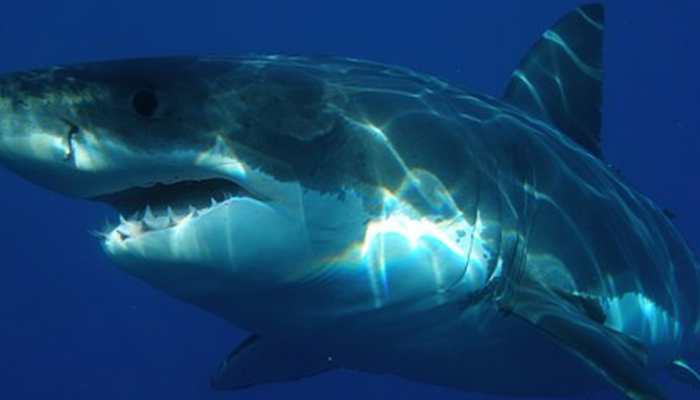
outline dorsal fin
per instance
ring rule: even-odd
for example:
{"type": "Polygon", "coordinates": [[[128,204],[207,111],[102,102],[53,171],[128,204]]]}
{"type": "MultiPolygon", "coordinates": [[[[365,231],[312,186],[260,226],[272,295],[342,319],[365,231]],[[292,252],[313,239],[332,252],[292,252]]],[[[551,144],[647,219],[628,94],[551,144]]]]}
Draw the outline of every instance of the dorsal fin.
{"type": "Polygon", "coordinates": [[[551,29],[547,30],[525,57],[513,75],[505,91],[504,99],[515,106],[536,116],[551,122],[555,127],[596,156],[601,157],[601,114],[603,69],[602,68],[602,56],[604,21],[604,8],[602,4],[589,4],[581,7],[563,17],[551,29]]]}

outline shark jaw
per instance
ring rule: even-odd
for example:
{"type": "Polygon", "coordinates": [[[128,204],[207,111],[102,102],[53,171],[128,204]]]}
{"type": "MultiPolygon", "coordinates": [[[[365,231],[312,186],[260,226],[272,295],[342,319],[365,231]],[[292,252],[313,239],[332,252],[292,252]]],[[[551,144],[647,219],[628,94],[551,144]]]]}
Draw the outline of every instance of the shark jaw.
{"type": "Polygon", "coordinates": [[[106,240],[116,240],[123,241],[132,240],[151,233],[175,228],[184,223],[189,223],[219,207],[231,206],[233,202],[248,198],[262,202],[241,186],[227,179],[216,178],[206,180],[192,181],[188,180],[169,184],[157,183],[148,187],[135,187],[111,194],[99,196],[94,199],[112,205],[119,213],[119,224],[115,227],[111,227],[100,233],[106,240]],[[123,216],[129,214],[129,219],[123,216]]]}
{"type": "MultiPolygon", "coordinates": [[[[286,269],[291,269],[308,259],[306,227],[300,215],[289,208],[287,198],[270,196],[270,189],[284,187],[293,195],[298,189],[298,184],[280,182],[251,170],[246,180],[221,177],[154,184],[148,187],[134,187],[94,198],[115,208],[120,214],[118,223],[99,233],[104,251],[126,272],[145,281],[150,285],[187,301],[198,303],[195,299],[207,296],[216,296],[257,287],[270,287],[284,280],[286,269]]],[[[205,304],[199,304],[206,308],[215,308],[205,304]]]]}

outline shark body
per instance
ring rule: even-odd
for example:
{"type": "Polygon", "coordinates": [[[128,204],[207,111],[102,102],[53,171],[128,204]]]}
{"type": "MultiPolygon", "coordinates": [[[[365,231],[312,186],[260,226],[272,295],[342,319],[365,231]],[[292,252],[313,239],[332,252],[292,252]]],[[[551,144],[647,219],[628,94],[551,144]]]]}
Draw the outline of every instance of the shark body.
{"type": "Polygon", "coordinates": [[[179,57],[102,62],[8,74],[0,77],[0,162],[30,180],[67,195],[107,202],[125,216],[101,234],[104,251],[126,272],[175,297],[218,315],[253,334],[232,352],[212,379],[213,388],[231,389],[310,376],[339,367],[393,375],[473,391],[517,395],[564,395],[590,390],[608,381],[632,399],[664,398],[651,375],[664,367],[695,385],[699,376],[685,361],[700,344],[700,268],[665,212],[628,185],[602,159],[600,148],[603,12],[599,4],[578,8],[545,33],[516,71],[502,99],[476,94],[411,70],[353,59],[261,56],[231,58],[179,57]]]}

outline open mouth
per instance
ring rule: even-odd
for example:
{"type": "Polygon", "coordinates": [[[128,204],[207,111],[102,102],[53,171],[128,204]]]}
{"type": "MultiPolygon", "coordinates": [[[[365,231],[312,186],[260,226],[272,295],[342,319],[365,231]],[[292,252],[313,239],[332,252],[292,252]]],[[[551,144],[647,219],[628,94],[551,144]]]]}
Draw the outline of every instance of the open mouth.
{"type": "Polygon", "coordinates": [[[120,224],[115,228],[109,229],[108,235],[117,234],[122,241],[152,231],[171,228],[187,220],[199,217],[214,208],[226,204],[236,198],[246,197],[257,198],[253,194],[234,182],[226,179],[214,178],[212,179],[185,181],[169,184],[158,183],[148,187],[135,187],[110,194],[98,196],[94,200],[106,203],[115,208],[120,214],[120,224]]]}

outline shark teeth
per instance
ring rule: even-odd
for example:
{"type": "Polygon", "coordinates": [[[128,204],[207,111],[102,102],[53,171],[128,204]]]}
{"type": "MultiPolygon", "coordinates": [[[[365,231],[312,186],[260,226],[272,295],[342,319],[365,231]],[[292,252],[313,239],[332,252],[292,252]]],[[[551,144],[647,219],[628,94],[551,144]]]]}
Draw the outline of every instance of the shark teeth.
{"type": "Polygon", "coordinates": [[[147,205],[144,212],[144,220],[153,220],[155,217],[151,209],[150,205],[147,205]]]}
{"type": "Polygon", "coordinates": [[[118,215],[119,224],[115,227],[106,227],[104,231],[95,234],[100,237],[116,239],[123,241],[148,233],[172,228],[193,220],[209,212],[213,209],[220,206],[228,204],[234,197],[232,196],[223,201],[218,201],[212,198],[210,207],[199,209],[191,205],[184,210],[175,211],[170,205],[166,209],[154,210],[148,204],[143,211],[135,213],[128,218],[121,214],[118,215]]]}
{"type": "MultiPolygon", "coordinates": [[[[148,232],[158,230],[158,227],[154,225],[146,219],[145,219],[141,221],[143,228],[144,232],[148,232]]],[[[149,219],[152,221],[153,218],[149,219]]]]}

